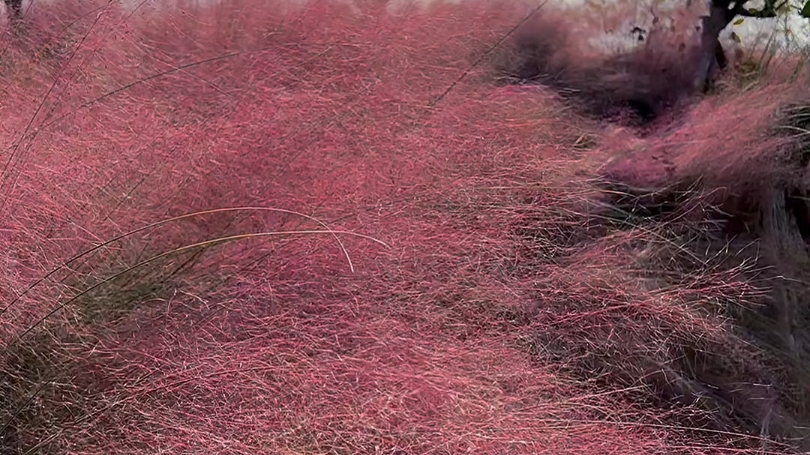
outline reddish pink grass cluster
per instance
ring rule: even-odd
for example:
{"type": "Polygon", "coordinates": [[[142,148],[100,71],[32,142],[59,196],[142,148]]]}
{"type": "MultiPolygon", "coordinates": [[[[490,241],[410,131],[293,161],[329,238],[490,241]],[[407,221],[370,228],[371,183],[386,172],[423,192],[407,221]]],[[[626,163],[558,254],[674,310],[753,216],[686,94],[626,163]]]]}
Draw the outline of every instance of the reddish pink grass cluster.
{"type": "Polygon", "coordinates": [[[677,292],[656,296],[615,274],[630,266],[612,245],[638,241],[637,233],[595,241],[602,228],[587,223],[593,192],[585,175],[602,159],[581,149],[599,133],[597,126],[573,116],[548,93],[534,89],[498,88],[481,81],[486,68],[475,69],[434,107],[431,103],[524,14],[523,8],[483,3],[388,12],[376,1],[349,6],[317,2],[298,7],[257,0],[230,0],[206,7],[141,5],[134,9],[84,2],[35,5],[20,36],[5,35],[0,67],[3,169],[0,237],[6,246],[0,284],[4,304],[0,324],[5,349],[2,409],[3,441],[13,453],[430,454],[459,453],[530,454],[744,453],[739,442],[752,439],[732,432],[689,439],[667,417],[606,384],[571,374],[573,359],[557,357],[555,336],[568,332],[579,347],[627,329],[652,335],[628,338],[629,345],[668,330],[680,337],[724,336],[724,321],[699,317],[677,292]],[[25,289],[75,255],[150,223],[185,214],[229,207],[244,208],[192,216],[132,234],[67,264],[29,291],[25,289]],[[323,226],[301,215],[313,216],[338,233],[351,261],[323,226]],[[216,244],[190,245],[239,234],[247,237],[216,244]],[[575,261],[565,254],[588,243],[575,261]]]}

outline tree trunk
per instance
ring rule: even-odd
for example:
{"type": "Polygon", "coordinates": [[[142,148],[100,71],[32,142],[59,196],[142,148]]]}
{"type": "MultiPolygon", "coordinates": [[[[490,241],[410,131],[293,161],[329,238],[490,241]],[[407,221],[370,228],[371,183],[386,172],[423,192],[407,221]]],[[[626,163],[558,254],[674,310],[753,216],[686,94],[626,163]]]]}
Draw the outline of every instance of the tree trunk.
{"type": "Polygon", "coordinates": [[[722,46],[719,41],[719,35],[737,15],[729,7],[729,1],[715,1],[710,4],[710,15],[702,17],[702,25],[697,72],[695,80],[696,88],[703,93],[708,89],[718,70],[724,68],[728,63],[722,46]]]}

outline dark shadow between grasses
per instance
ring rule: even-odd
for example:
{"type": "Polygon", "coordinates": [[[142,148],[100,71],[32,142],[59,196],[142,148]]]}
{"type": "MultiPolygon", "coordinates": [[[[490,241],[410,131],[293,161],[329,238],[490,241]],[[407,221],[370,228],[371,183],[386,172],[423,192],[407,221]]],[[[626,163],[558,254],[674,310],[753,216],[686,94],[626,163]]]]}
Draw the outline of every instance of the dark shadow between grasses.
{"type": "Polygon", "coordinates": [[[617,52],[594,50],[581,36],[574,36],[571,25],[551,14],[541,15],[523,25],[495,58],[494,66],[497,78],[501,83],[522,85],[531,84],[544,86],[553,90],[573,107],[588,116],[634,126],[647,126],[682,109],[695,96],[694,79],[696,68],[696,46],[680,41],[676,36],[669,36],[663,30],[652,37],[642,38],[634,48],[617,52]]]}

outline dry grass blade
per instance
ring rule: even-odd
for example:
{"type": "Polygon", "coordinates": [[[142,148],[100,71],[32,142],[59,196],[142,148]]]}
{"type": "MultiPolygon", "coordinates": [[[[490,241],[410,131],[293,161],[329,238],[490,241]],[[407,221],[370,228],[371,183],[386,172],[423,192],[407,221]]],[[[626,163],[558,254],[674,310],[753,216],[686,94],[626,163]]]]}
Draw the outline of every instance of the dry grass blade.
{"type": "Polygon", "coordinates": [[[25,330],[14,340],[6,344],[6,348],[13,345],[50,317],[57,313],[73,302],[95,289],[127,274],[137,269],[153,263],[163,258],[203,247],[207,247],[240,240],[268,237],[299,235],[320,235],[325,234],[334,236],[341,235],[349,235],[372,241],[388,248],[386,243],[372,237],[348,231],[314,231],[300,230],[298,231],[284,231],[253,233],[243,234],[217,238],[182,246],[148,258],[100,281],[96,284],[84,290],[57,306],[25,330]]]}
{"type": "MultiPolygon", "coordinates": [[[[329,230],[328,226],[316,218],[294,211],[283,209],[267,207],[246,207],[236,207],[213,209],[186,214],[158,221],[127,232],[107,240],[72,257],[58,266],[54,268],[32,283],[21,293],[7,304],[0,312],[0,316],[34,288],[58,272],[66,268],[78,260],[128,237],[168,224],[196,217],[219,213],[248,211],[271,212],[290,214],[298,216],[315,222],[329,230]]],[[[347,250],[335,232],[334,237],[346,258],[351,271],[354,272],[354,268],[347,250]]]]}

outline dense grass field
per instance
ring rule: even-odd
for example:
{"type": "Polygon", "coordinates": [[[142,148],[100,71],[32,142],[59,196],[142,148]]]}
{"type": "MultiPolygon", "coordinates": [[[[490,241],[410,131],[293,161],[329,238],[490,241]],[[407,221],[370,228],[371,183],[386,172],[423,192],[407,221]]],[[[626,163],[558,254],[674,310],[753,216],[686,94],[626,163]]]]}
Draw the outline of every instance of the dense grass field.
{"type": "MultiPolygon", "coordinates": [[[[789,226],[805,227],[796,213],[787,221],[776,214],[781,188],[799,189],[803,181],[793,165],[804,149],[804,69],[791,57],[765,75],[761,59],[742,64],[708,98],[689,99],[651,125],[621,127],[550,87],[504,83],[502,69],[515,61],[510,33],[535,5],[481,0],[422,8],[400,2],[395,9],[378,1],[289,3],[263,0],[224,0],[205,6],[144,1],[125,8],[114,2],[69,0],[31,6],[19,30],[3,27],[0,42],[0,240],[4,246],[0,260],[0,454],[736,454],[789,453],[807,448],[810,397],[803,328],[806,260],[789,226]],[[632,185],[609,185],[616,174],[631,175],[632,185]],[[745,216],[765,213],[757,224],[745,216]]],[[[565,16],[550,5],[536,13],[534,31],[560,27],[547,67],[568,70],[570,85],[607,80],[593,71],[603,60],[584,44],[595,20],[565,16]]]]}

